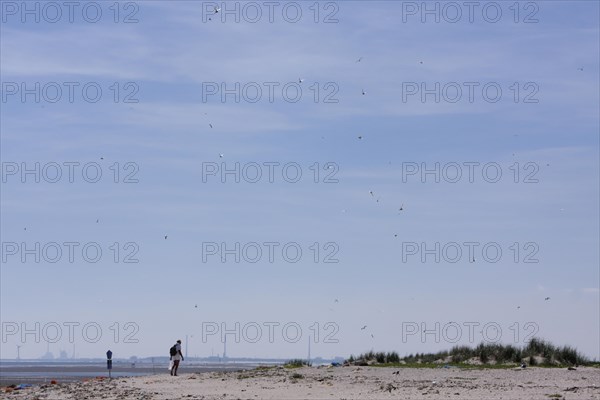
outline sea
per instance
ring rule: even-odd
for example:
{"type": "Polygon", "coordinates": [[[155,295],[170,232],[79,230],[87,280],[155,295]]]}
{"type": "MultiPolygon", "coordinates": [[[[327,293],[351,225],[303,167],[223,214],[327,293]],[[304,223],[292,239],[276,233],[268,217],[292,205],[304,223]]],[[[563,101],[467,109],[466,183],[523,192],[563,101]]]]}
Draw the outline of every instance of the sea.
{"type": "MultiPolygon", "coordinates": [[[[4,386],[24,384],[41,384],[54,382],[59,383],[66,383],[99,377],[108,378],[114,378],[162,374],[169,374],[168,361],[134,363],[126,361],[113,360],[112,369],[108,371],[106,361],[51,361],[38,360],[24,361],[10,361],[0,360],[0,386],[4,386]]],[[[180,365],[179,372],[186,373],[245,370],[252,369],[264,364],[238,362],[232,363],[226,362],[222,363],[186,362],[180,365]]]]}

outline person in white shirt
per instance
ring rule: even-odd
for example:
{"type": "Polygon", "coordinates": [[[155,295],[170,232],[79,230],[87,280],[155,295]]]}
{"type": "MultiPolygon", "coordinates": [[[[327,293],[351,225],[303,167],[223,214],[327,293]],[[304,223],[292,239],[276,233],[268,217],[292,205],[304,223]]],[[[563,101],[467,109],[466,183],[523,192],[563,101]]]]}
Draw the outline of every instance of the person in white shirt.
{"type": "Polygon", "coordinates": [[[181,340],[177,340],[177,342],[175,346],[176,351],[175,355],[171,356],[171,360],[173,361],[173,367],[171,370],[171,375],[173,376],[177,376],[177,372],[179,365],[180,361],[184,361],[184,359],[183,355],[181,351],[181,340]]]}

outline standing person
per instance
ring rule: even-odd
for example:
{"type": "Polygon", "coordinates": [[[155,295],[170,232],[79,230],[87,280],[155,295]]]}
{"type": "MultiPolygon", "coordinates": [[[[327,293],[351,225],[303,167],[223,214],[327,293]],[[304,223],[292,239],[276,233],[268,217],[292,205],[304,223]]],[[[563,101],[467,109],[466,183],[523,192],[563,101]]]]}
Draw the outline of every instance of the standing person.
{"type": "Polygon", "coordinates": [[[184,361],[184,359],[183,355],[181,351],[181,340],[177,340],[177,343],[173,346],[174,348],[174,354],[171,354],[171,358],[170,358],[173,362],[173,367],[170,372],[172,377],[173,376],[177,376],[177,372],[179,365],[180,361],[184,361]]]}

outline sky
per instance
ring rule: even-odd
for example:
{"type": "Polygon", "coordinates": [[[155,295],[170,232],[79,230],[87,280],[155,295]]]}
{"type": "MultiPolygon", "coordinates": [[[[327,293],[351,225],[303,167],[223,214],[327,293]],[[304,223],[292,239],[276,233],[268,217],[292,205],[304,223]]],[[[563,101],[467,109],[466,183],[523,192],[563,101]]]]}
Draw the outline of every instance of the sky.
{"type": "Polygon", "coordinates": [[[222,355],[225,339],[228,357],[306,358],[310,341],[311,357],[346,357],[366,351],[396,351],[401,355],[495,342],[524,346],[532,336],[575,347],[590,358],[600,359],[599,184],[599,2],[587,1],[457,2],[349,1],[208,2],[159,0],[124,2],[34,2],[1,1],[0,50],[1,261],[0,278],[1,359],[32,358],[65,350],[69,357],[102,357],[109,348],[115,358],[167,355],[167,349],[179,338],[190,356],[222,355]]]}

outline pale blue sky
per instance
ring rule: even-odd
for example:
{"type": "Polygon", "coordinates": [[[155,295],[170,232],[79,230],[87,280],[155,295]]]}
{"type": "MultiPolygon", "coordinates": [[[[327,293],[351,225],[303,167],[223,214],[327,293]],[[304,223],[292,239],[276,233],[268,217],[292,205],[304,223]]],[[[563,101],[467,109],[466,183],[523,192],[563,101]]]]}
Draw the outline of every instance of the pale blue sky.
{"type": "MultiPolygon", "coordinates": [[[[189,353],[207,356],[222,349],[216,336],[202,344],[202,323],[297,322],[304,330],[300,343],[287,343],[276,329],[274,344],[264,338],[257,343],[227,341],[229,356],[304,357],[311,325],[332,322],[338,325],[337,343],[313,343],[312,356],[346,356],[368,350],[395,350],[402,354],[450,348],[454,343],[414,337],[402,343],[402,323],[497,323],[502,329],[501,342],[511,343],[518,322],[522,345],[526,322],[537,324],[537,335],[558,345],[571,344],[591,357],[599,358],[599,49],[598,2],[522,1],[517,24],[509,2],[498,2],[504,14],[494,25],[475,13],[475,22],[439,23],[401,14],[409,2],[375,1],[320,2],[322,14],[337,9],[338,24],[313,23],[312,2],[299,2],[304,17],[294,25],[276,13],[274,24],[265,19],[256,24],[219,18],[203,22],[201,1],[138,1],[135,16],[139,23],[114,23],[110,2],[100,2],[104,16],[94,25],[75,14],[75,23],[38,23],[2,12],[0,65],[4,91],[6,83],[97,82],[104,92],[98,103],[86,103],[78,90],[73,104],[64,98],[55,103],[10,96],[1,104],[1,154],[4,171],[11,163],[98,162],[104,175],[99,183],[86,183],[79,174],[73,183],[21,182],[20,176],[8,176],[2,187],[2,243],[98,242],[104,250],[102,261],[92,264],[78,256],[76,263],[21,262],[19,255],[7,257],[1,268],[1,320],[5,323],[98,323],[104,331],[98,343],[87,343],[76,328],[75,345],[78,356],[101,356],[110,347],[117,357],[163,355],[174,340],[191,334],[189,353]],[[202,263],[202,242],[276,242],[299,242],[304,259],[292,265],[278,256],[275,263],[223,263],[215,256],[202,263]],[[202,163],[296,163],[302,166],[303,180],[292,185],[277,176],[274,183],[222,182],[214,177],[202,182],[202,163]],[[295,82],[304,78],[302,100],[287,104],[278,92],[273,102],[222,101],[216,96],[203,103],[203,83],[295,82]],[[469,242],[498,242],[504,257],[497,263],[485,262],[479,253],[474,264],[465,255],[459,263],[422,261],[415,255],[402,262],[402,243],[469,242]],[[452,163],[497,163],[504,173],[498,183],[487,183],[479,173],[472,184],[465,177],[457,184],[401,176],[406,163],[452,163]],[[403,83],[480,82],[472,103],[464,96],[456,103],[412,96],[402,101],[403,83]],[[110,244],[136,242],[138,264],[113,263],[110,244]],[[310,244],[336,242],[338,263],[313,263],[310,244]],[[136,322],[138,343],[114,343],[112,323],[136,322]],[[136,163],[138,183],[112,183],[112,164],[136,163]],[[118,81],[124,96],[127,81],[138,85],[137,104],[114,103],[109,86],[118,81]],[[513,262],[510,245],[536,243],[538,263],[513,262]],[[311,165],[338,164],[337,183],[313,183],[311,165]],[[313,102],[309,86],[335,83],[337,104],[313,102]],[[536,183],[513,182],[513,163],[537,165],[536,183]],[[479,88],[492,81],[504,89],[500,102],[486,103],[479,88]],[[535,84],[537,104],[521,102],[531,90],[525,83],[535,84]],[[512,84],[520,86],[519,102],[513,102],[512,84]],[[521,22],[532,11],[538,23],[521,22]]],[[[14,358],[21,343],[21,357],[36,358],[46,350],[46,342],[10,335],[0,343],[3,358],[14,358]]],[[[72,352],[65,327],[61,340],[49,348],[72,352]]]]}

